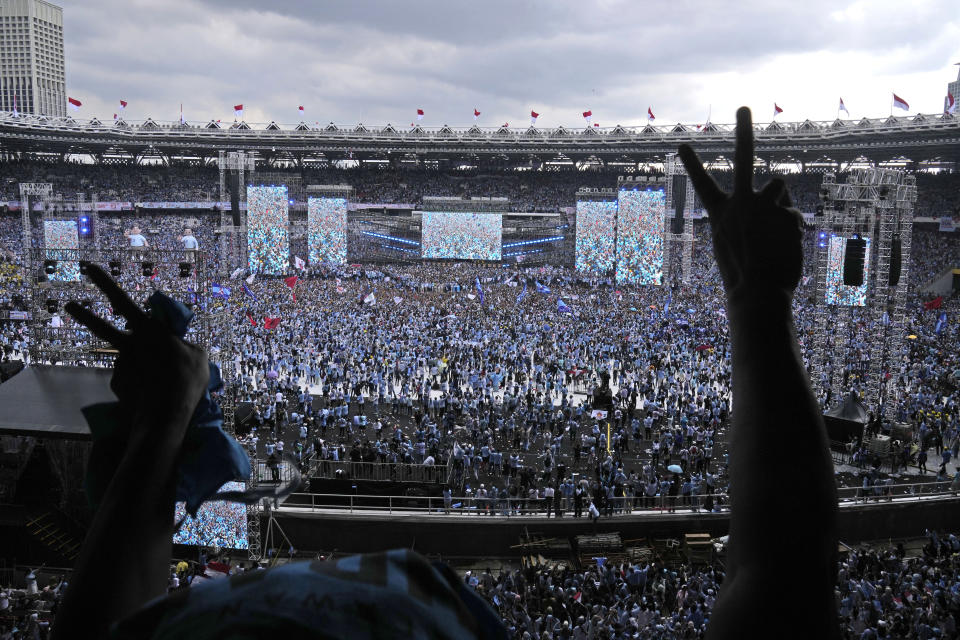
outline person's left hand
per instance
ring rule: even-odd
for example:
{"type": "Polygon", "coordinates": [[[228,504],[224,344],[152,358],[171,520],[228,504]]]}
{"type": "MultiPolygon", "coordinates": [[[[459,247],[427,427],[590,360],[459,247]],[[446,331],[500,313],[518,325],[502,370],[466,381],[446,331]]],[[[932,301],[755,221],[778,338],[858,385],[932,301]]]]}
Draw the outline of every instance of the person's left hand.
{"type": "MultiPolygon", "coordinates": [[[[188,419],[205,393],[209,378],[209,367],[207,355],[202,349],[179,338],[137,306],[99,266],[92,264],[87,269],[88,276],[107,297],[115,312],[126,319],[127,331],[122,331],[74,301],[68,303],[64,308],[76,321],[85,326],[95,335],[115,347],[118,351],[111,387],[124,409],[132,415],[167,416],[172,412],[183,412],[188,419]]],[[[175,422],[181,426],[178,433],[171,434],[179,442],[183,437],[188,420],[175,422]]]]}

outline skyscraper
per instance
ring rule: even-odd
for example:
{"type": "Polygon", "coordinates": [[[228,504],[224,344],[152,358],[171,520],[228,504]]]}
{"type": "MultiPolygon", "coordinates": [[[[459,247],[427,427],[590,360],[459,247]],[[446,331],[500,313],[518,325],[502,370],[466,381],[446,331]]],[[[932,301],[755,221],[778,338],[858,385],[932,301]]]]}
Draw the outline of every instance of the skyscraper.
{"type": "Polygon", "coordinates": [[[0,0],[0,111],[56,116],[66,116],[66,99],[62,8],[41,0],[0,0]]]}
{"type": "MultiPolygon", "coordinates": [[[[945,96],[945,110],[947,109],[949,98],[949,94],[953,96],[955,101],[960,101],[960,69],[958,69],[958,76],[956,81],[948,83],[948,96],[945,96]]],[[[959,66],[960,66],[960,63],[954,63],[959,66]]]]}

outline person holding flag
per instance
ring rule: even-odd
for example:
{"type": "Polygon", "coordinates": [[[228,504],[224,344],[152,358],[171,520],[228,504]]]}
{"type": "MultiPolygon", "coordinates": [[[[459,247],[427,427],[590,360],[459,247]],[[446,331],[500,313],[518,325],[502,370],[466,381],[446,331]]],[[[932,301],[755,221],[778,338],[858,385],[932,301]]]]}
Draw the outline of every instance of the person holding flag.
{"type": "Polygon", "coordinates": [[[478,275],[475,280],[475,284],[477,292],[478,297],[480,301],[481,307],[484,303],[484,294],[478,275]]]}
{"type": "Polygon", "coordinates": [[[527,282],[525,279],[524,281],[522,290],[517,297],[516,302],[517,304],[521,303],[525,296],[527,291],[527,282]]]}
{"type": "Polygon", "coordinates": [[[541,294],[551,294],[551,289],[544,285],[537,280],[535,280],[535,284],[537,292],[541,294]]]}
{"type": "Polygon", "coordinates": [[[296,297],[295,288],[299,278],[295,275],[285,278],[284,279],[284,284],[291,289],[293,302],[296,303],[296,297]]]}
{"type": "Polygon", "coordinates": [[[563,313],[572,314],[573,312],[572,310],[562,299],[558,298],[558,302],[557,309],[558,313],[563,313]]]}

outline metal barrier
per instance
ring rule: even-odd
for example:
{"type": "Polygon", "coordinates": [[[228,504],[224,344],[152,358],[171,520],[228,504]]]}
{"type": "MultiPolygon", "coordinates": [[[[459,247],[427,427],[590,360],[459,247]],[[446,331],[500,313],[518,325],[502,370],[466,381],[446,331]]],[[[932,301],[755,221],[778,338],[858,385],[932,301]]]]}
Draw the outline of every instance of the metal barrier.
{"type": "MultiPolygon", "coordinates": [[[[449,507],[442,496],[379,496],[355,494],[294,493],[284,504],[284,508],[310,510],[385,513],[405,513],[429,515],[455,514],[475,516],[543,516],[548,512],[546,499],[506,498],[451,497],[449,507]]],[[[950,490],[944,482],[902,484],[874,487],[866,490],[856,487],[838,487],[839,507],[844,508],[871,503],[900,502],[960,498],[960,491],[950,490]]],[[[601,510],[602,516],[624,517],[644,513],[703,513],[707,494],[622,498],[614,498],[612,505],[601,510]]],[[[575,503],[571,497],[563,506],[564,513],[570,515],[575,503]]],[[[719,512],[729,512],[729,496],[721,494],[725,501],[719,512]]],[[[589,517],[587,510],[590,500],[582,500],[583,517],[589,517]]]]}
{"type": "Polygon", "coordinates": [[[434,483],[445,482],[448,477],[448,470],[447,465],[432,465],[393,463],[338,461],[311,458],[309,466],[310,477],[317,478],[386,481],[403,482],[421,482],[434,483]]]}

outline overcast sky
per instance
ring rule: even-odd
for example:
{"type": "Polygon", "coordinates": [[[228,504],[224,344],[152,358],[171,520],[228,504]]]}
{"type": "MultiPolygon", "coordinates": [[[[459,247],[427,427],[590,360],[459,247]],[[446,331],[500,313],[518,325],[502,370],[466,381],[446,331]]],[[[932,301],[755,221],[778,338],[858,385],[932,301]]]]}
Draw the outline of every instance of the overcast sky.
{"type": "Polygon", "coordinates": [[[955,0],[777,2],[773,1],[598,0],[580,2],[512,0],[365,1],[207,0],[85,0],[63,5],[68,95],[82,100],[81,117],[111,118],[121,99],[128,100],[127,118],[177,120],[181,104],[189,121],[233,120],[232,105],[243,103],[247,122],[307,122],[410,126],[417,108],[425,109],[424,126],[473,124],[473,108],[481,110],[480,126],[528,126],[530,109],[540,112],[539,126],[583,126],[582,111],[590,109],[600,126],[643,124],[650,105],[659,124],[704,122],[732,122],[735,108],[743,103],[753,108],[755,121],[770,121],[775,100],[784,111],[778,120],[834,119],[841,95],[853,118],[888,116],[892,90],[909,102],[910,112],[940,113],[948,81],[956,80],[960,55],[960,9],[955,0]]]}

